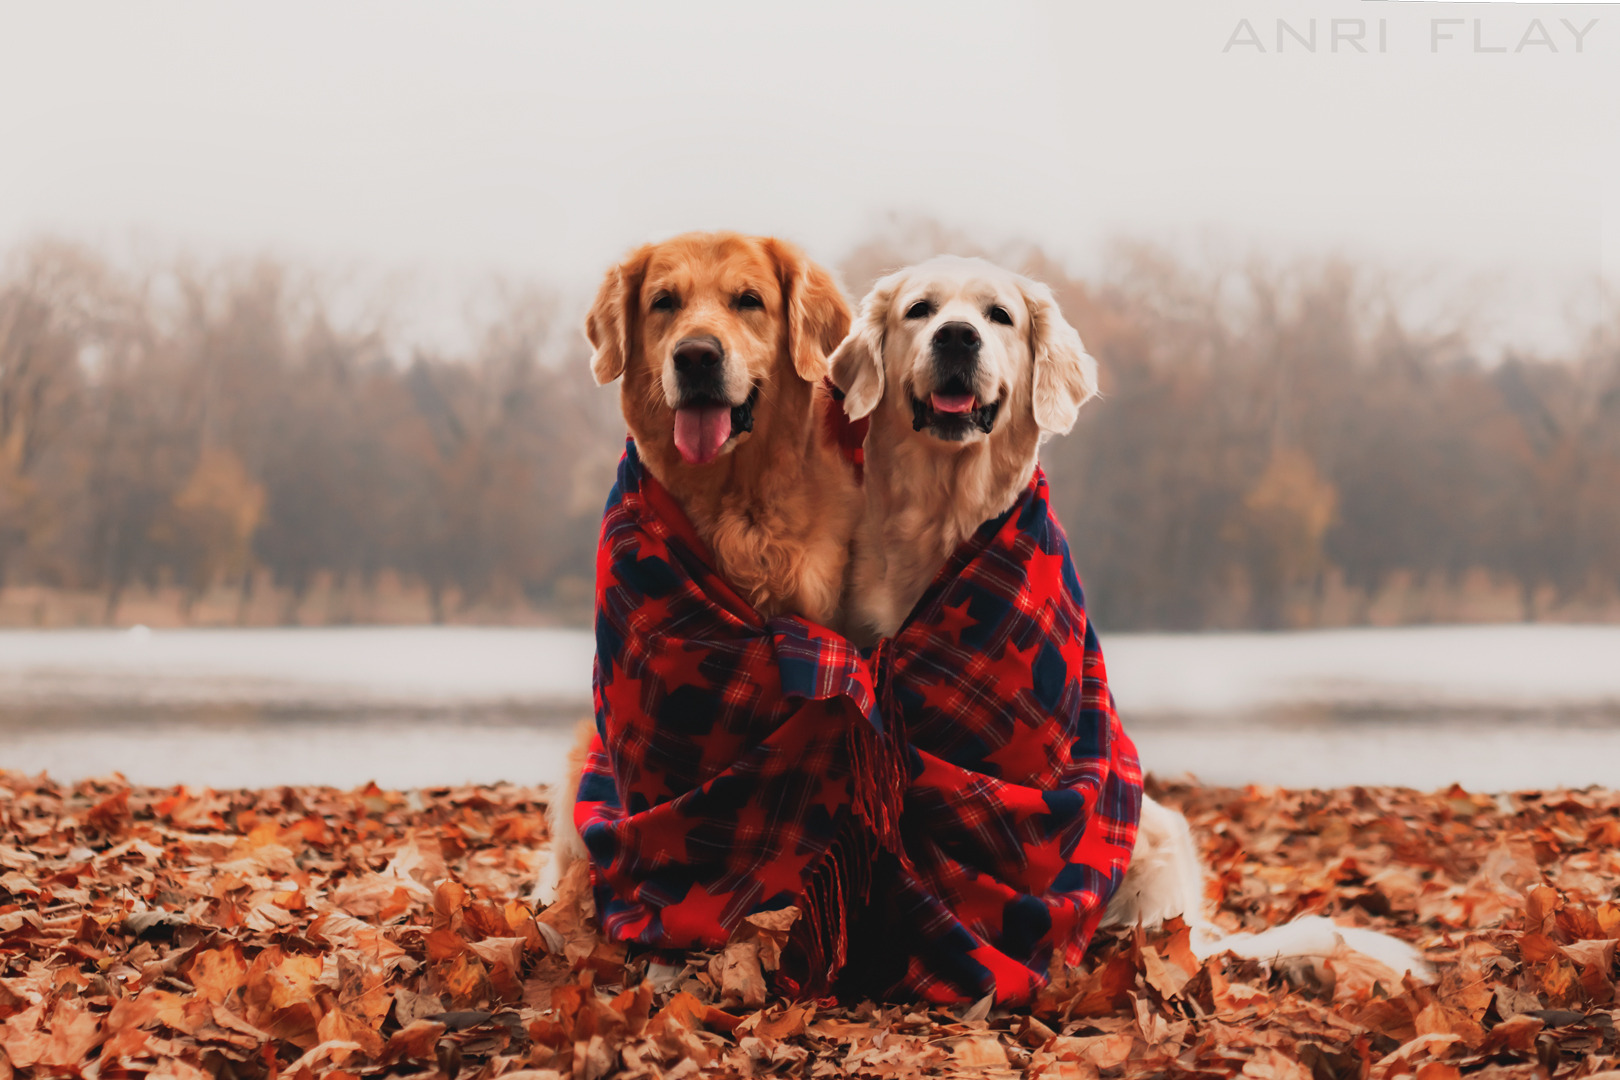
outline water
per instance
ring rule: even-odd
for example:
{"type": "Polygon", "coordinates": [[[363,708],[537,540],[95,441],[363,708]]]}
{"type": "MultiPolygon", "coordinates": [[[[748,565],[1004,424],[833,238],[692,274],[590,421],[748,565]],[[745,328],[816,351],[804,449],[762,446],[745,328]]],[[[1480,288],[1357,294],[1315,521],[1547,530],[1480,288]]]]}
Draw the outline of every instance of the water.
{"type": "MultiPolygon", "coordinates": [[[[229,786],[318,783],[352,786],[371,780],[398,787],[504,780],[541,783],[555,777],[574,725],[589,714],[590,635],[581,631],[548,629],[370,628],[339,629],[136,631],[0,631],[0,766],[68,779],[119,771],[137,783],[229,786]]],[[[1435,789],[1457,781],[1474,790],[1597,784],[1620,787],[1620,627],[1516,625],[1217,635],[1109,635],[1104,642],[1115,695],[1147,768],[1163,776],[1192,774],[1207,782],[1327,786],[1388,783],[1435,789]]]]}

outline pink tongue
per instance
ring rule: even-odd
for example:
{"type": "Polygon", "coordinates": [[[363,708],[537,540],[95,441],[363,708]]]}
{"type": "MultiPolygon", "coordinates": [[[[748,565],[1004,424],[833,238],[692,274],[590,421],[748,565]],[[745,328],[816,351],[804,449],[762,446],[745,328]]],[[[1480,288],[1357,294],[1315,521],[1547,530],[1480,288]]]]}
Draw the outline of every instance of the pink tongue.
{"type": "Polygon", "coordinates": [[[675,414],[674,438],[677,449],[687,464],[706,464],[715,460],[731,433],[731,410],[729,406],[679,408],[675,414]]]}
{"type": "Polygon", "coordinates": [[[935,411],[945,413],[965,413],[971,411],[975,405],[975,397],[971,395],[946,395],[935,393],[931,395],[931,404],[935,411]]]}

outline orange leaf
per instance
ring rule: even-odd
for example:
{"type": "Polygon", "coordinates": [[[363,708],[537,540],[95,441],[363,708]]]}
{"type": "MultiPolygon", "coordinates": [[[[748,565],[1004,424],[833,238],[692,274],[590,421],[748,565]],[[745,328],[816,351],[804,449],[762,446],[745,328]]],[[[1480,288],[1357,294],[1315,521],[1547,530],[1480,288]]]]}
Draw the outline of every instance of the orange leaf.
{"type": "Polygon", "coordinates": [[[397,1031],[390,1038],[382,1055],[383,1060],[388,1063],[404,1059],[413,1060],[434,1060],[436,1044],[447,1028],[443,1023],[422,1019],[418,1019],[397,1031]]]}
{"type": "Polygon", "coordinates": [[[199,995],[212,1002],[221,1003],[232,1000],[246,982],[248,970],[241,946],[234,942],[221,948],[200,952],[193,957],[187,970],[188,979],[199,995]]]}
{"type": "Polygon", "coordinates": [[[500,965],[513,975],[521,974],[525,940],[521,937],[491,937],[480,941],[468,943],[466,947],[490,965],[500,965]]]}
{"type": "Polygon", "coordinates": [[[952,1050],[952,1056],[958,1065],[968,1068],[1007,1068],[1010,1063],[1003,1046],[996,1037],[989,1035],[975,1035],[958,1040],[952,1050]]]}
{"type": "Polygon", "coordinates": [[[432,962],[451,960],[461,955],[468,947],[466,941],[454,930],[444,927],[430,932],[425,938],[428,958],[432,962]]]}
{"type": "Polygon", "coordinates": [[[447,879],[439,884],[434,894],[434,910],[437,915],[446,918],[461,910],[467,904],[467,892],[463,885],[452,879],[447,879]]]}

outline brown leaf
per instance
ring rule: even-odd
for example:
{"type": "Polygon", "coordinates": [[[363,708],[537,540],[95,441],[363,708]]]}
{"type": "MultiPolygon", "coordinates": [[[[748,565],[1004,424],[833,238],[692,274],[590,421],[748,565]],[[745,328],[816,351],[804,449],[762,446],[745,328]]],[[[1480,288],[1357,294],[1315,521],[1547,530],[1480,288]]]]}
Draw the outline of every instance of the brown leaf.
{"type": "Polygon", "coordinates": [[[447,1029],[443,1023],[418,1018],[410,1022],[391,1035],[381,1056],[383,1063],[390,1063],[402,1060],[414,1060],[429,1061],[434,1059],[437,1042],[447,1029]]]}
{"type": "Polygon", "coordinates": [[[1461,1080],[1462,1074],[1460,1069],[1456,1066],[1448,1063],[1438,1062],[1430,1062],[1420,1067],[1415,1074],[1415,1080],[1461,1080]]]}
{"type": "Polygon", "coordinates": [[[710,975],[720,987],[723,1006],[739,1006],[750,1009],[757,1009],[766,1001],[766,988],[759,956],[758,940],[734,941],[712,959],[709,966],[710,975]]]}
{"type": "Polygon", "coordinates": [[[36,1059],[37,1064],[65,1068],[77,1068],[90,1052],[104,1040],[104,1034],[98,1016],[78,1000],[65,998],[58,1003],[49,1020],[49,1038],[36,1059]]]}
{"type": "Polygon", "coordinates": [[[555,930],[564,940],[564,954],[571,961],[576,961],[591,954],[596,937],[592,924],[595,912],[590,888],[588,863],[582,859],[571,864],[559,883],[556,901],[536,916],[537,922],[555,930]]]}
{"type": "Polygon", "coordinates": [[[1311,1072],[1303,1067],[1299,1061],[1272,1047],[1262,1047],[1242,1066],[1241,1075],[1259,1080],[1311,1080],[1311,1072]]]}
{"type": "Polygon", "coordinates": [[[1085,1062],[1099,1069],[1113,1068],[1127,1061],[1137,1041],[1129,1034],[1119,1033],[1089,1037],[1070,1037],[1058,1036],[1047,1050],[1058,1059],[1085,1062]]]}
{"type": "Polygon", "coordinates": [[[1004,1048],[997,1037],[989,1035],[974,1035],[957,1040],[952,1049],[952,1057],[959,1066],[970,1068],[983,1068],[988,1067],[1003,1068],[1008,1067],[1010,1063],[1004,1048]]]}
{"type": "Polygon", "coordinates": [[[202,951],[194,954],[186,970],[187,977],[197,993],[205,999],[217,1003],[234,1000],[247,981],[248,967],[240,944],[232,943],[221,948],[202,951]]]}
{"type": "Polygon", "coordinates": [[[1536,1037],[1546,1025],[1540,1018],[1520,1014],[1503,1021],[1489,1031],[1485,1047],[1487,1051],[1504,1049],[1523,1053],[1534,1053],[1536,1037]]]}
{"type": "Polygon", "coordinates": [[[1191,976],[1177,964],[1166,962],[1152,946],[1145,946],[1140,951],[1144,966],[1144,976],[1148,984],[1158,991],[1162,998],[1168,999],[1178,996],[1189,981],[1191,976]]]}
{"type": "Polygon", "coordinates": [[[447,927],[442,927],[427,934],[425,939],[428,958],[432,963],[452,960],[462,955],[468,947],[466,940],[454,930],[447,927]]]}

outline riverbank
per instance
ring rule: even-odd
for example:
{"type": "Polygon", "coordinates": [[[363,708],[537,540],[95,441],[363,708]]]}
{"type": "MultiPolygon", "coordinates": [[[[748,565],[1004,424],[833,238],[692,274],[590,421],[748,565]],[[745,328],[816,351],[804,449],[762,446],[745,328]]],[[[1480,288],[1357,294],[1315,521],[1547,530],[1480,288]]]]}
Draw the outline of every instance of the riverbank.
{"type": "MultiPolygon", "coordinates": [[[[72,780],[119,770],[136,783],[238,786],[301,785],[416,787],[440,783],[546,783],[555,776],[575,722],[590,714],[591,633],[563,628],[359,627],[354,628],[0,631],[0,766],[72,780]]],[[[1513,625],[1184,635],[1110,634],[1103,640],[1111,687],[1146,768],[1163,778],[1190,776],[1209,784],[1337,788],[1357,784],[1443,789],[1457,782],[1473,791],[1620,783],[1620,626],[1513,625]]]]}

